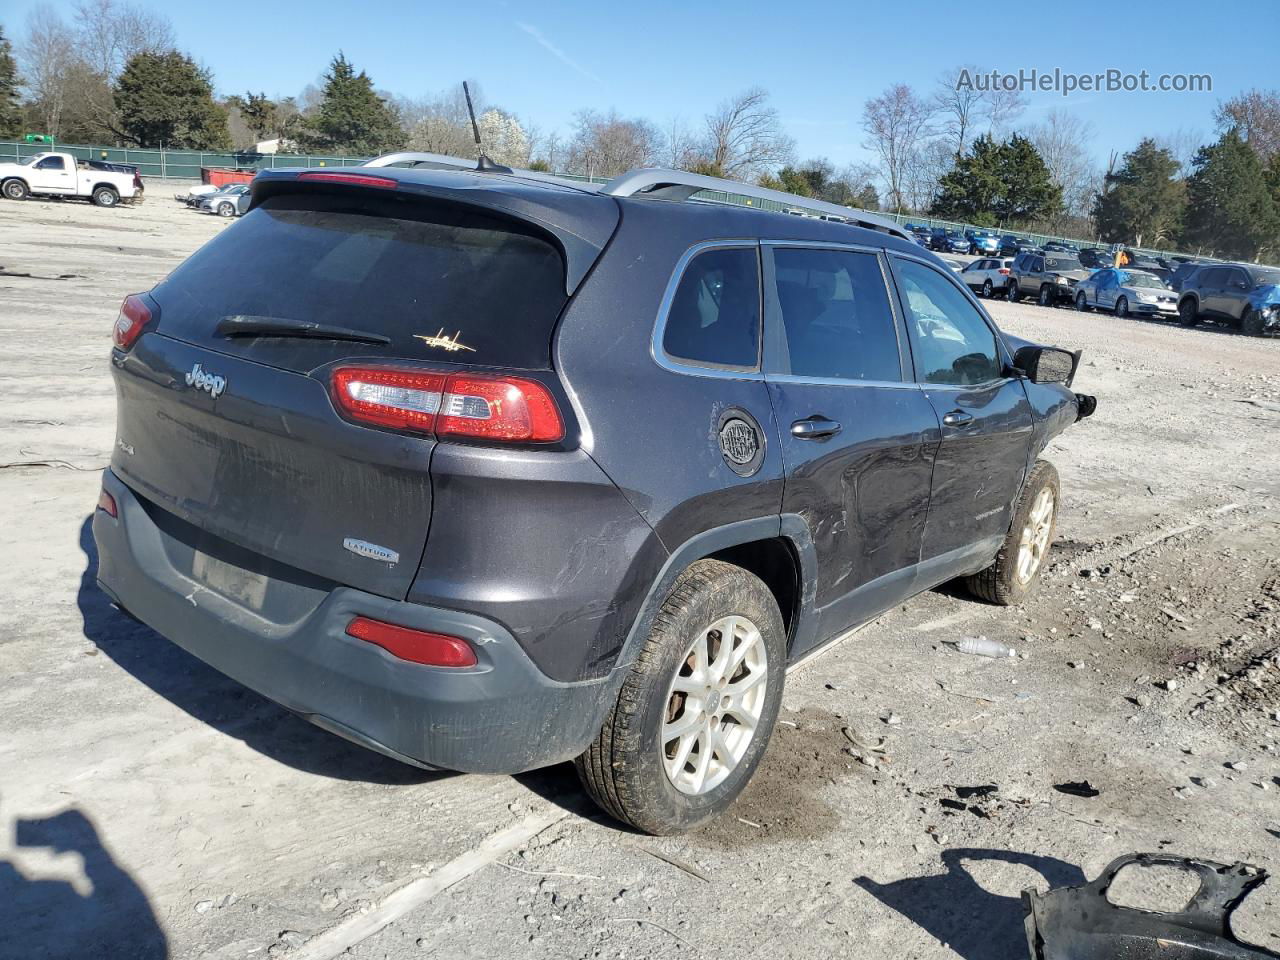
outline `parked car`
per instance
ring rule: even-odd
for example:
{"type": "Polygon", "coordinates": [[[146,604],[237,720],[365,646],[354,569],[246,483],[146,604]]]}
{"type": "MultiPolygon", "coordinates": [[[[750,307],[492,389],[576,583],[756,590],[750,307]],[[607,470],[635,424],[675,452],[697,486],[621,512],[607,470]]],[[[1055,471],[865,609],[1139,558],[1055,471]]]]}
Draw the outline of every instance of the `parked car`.
{"type": "Polygon", "coordinates": [[[928,229],[923,228],[913,232],[913,236],[916,243],[927,248],[930,246],[932,235],[928,229]]]}
{"type": "Polygon", "coordinates": [[[934,251],[948,253],[969,253],[969,240],[957,231],[943,228],[932,228],[929,248],[934,251]]]}
{"type": "Polygon", "coordinates": [[[1130,253],[1129,262],[1123,266],[1127,269],[1140,270],[1156,276],[1166,283],[1172,278],[1173,270],[1162,259],[1130,253]]]}
{"type": "Polygon", "coordinates": [[[42,151],[19,163],[0,163],[0,194],[11,200],[23,200],[33,195],[69,197],[89,200],[99,207],[115,207],[123,200],[140,201],[144,195],[143,182],[135,167],[129,172],[107,168],[114,165],[100,163],[96,168],[86,161],[78,161],[71,153],[42,151]]]}
{"type": "Polygon", "coordinates": [[[1095,271],[1076,285],[1075,302],[1077,310],[1110,309],[1120,318],[1130,314],[1173,318],[1177,317],[1177,296],[1162,279],[1150,273],[1134,269],[1110,267],[1095,271]]]}
{"type": "Polygon", "coordinates": [[[1005,295],[1013,261],[1007,258],[981,258],[971,262],[962,272],[961,280],[971,289],[985,297],[991,297],[997,292],[1005,295]]]}
{"type": "Polygon", "coordinates": [[[967,252],[973,255],[995,255],[999,253],[1000,239],[989,231],[974,230],[970,229],[963,232],[969,243],[969,248],[967,252]]]}
{"type": "Polygon", "coordinates": [[[1085,247],[1078,252],[1078,258],[1087,269],[1098,269],[1113,266],[1114,262],[1113,256],[1106,249],[1095,247],[1085,247]]]}
{"type": "Polygon", "coordinates": [[[174,194],[174,199],[188,206],[199,207],[200,201],[223,188],[214,184],[200,183],[192,186],[186,190],[174,194]]]}
{"type": "Polygon", "coordinates": [[[1184,326],[1193,326],[1204,319],[1236,327],[1246,334],[1256,336],[1280,330],[1280,268],[1243,264],[1216,264],[1202,266],[1183,280],[1178,303],[1179,322],[1184,326]]]}
{"type": "Polygon", "coordinates": [[[1053,252],[1074,253],[1078,255],[1079,251],[1074,245],[1061,241],[1046,241],[1043,245],[1042,249],[1046,252],[1053,252]]]}
{"type": "Polygon", "coordinates": [[[239,215],[238,200],[249,192],[249,184],[233,184],[222,188],[204,198],[199,205],[200,212],[216,214],[221,217],[230,218],[239,215]]]}
{"type": "Polygon", "coordinates": [[[681,172],[637,170],[599,187],[471,169],[365,168],[340,172],[273,170],[258,175],[249,213],[208,242],[149,292],[125,298],[113,332],[118,432],[93,521],[99,584],[120,607],[211,665],[329,731],[409,763],[447,771],[516,772],[575,758],[584,787],[613,816],[653,834],[684,831],[727,808],[756,770],[779,712],[786,668],[911,595],[960,576],[984,600],[1016,604],[1035,586],[1053,540],[1060,495],[1055,467],[1038,457],[1053,437],[1093,410],[1094,400],[1069,389],[1078,355],[1005,336],[947,267],[889,221],[865,215],[858,226],[713,203],[663,201],[699,189],[771,192],[681,172]]]}
{"type": "Polygon", "coordinates": [[[1034,244],[1025,239],[1010,234],[1001,236],[999,254],[1003,257],[1013,257],[1027,249],[1033,248],[1034,244]]]}
{"type": "Polygon", "coordinates": [[[1176,292],[1180,292],[1184,281],[1198,269],[1202,266],[1209,265],[1209,261],[1183,260],[1177,263],[1168,281],[1170,288],[1176,292]]]}
{"type": "Polygon", "coordinates": [[[1041,306],[1052,306],[1062,302],[1073,302],[1075,297],[1075,284],[1088,277],[1089,272],[1074,254],[1057,252],[1024,252],[1015,258],[1006,290],[1008,299],[1015,303],[1024,295],[1036,297],[1041,306]]]}

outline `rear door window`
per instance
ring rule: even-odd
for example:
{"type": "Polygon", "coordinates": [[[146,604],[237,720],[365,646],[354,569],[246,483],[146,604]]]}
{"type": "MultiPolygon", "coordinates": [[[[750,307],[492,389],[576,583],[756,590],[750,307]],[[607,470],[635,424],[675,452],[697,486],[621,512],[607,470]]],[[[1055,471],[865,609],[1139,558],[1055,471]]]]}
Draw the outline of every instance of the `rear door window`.
{"type": "Polygon", "coordinates": [[[373,356],[529,368],[549,368],[552,331],[566,300],[564,261],[557,246],[532,228],[460,205],[409,198],[376,199],[300,193],[272,197],[197,251],[152,292],[161,308],[159,333],[281,368],[305,371],[339,358],[373,356]],[[227,337],[215,329],[227,317],[268,318],[318,323],[387,339],[386,344],[263,336],[227,337]]]}
{"type": "Polygon", "coordinates": [[[758,366],[760,338],[760,290],[758,249],[753,245],[709,249],[698,254],[686,265],[666,316],[662,342],[663,352],[679,362],[702,366],[752,370],[758,366]]]}
{"type": "Polygon", "coordinates": [[[777,294],[785,343],[783,374],[826,380],[901,381],[902,373],[896,321],[892,311],[879,259],[875,254],[842,250],[777,247],[772,250],[777,294]]]}

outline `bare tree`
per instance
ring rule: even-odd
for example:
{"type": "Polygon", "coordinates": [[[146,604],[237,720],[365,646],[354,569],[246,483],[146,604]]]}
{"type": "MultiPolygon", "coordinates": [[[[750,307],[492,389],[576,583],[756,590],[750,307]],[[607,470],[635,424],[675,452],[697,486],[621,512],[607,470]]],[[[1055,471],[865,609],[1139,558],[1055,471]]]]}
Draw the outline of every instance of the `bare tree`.
{"type": "Polygon", "coordinates": [[[1180,127],[1174,131],[1155,138],[1157,145],[1171,153],[1179,165],[1178,176],[1184,179],[1194,173],[1193,162],[1200,148],[1208,139],[1201,130],[1180,127]]]}
{"type": "Polygon", "coordinates": [[[167,18],[143,7],[114,0],[83,0],[74,7],[77,47],[80,58],[96,73],[113,83],[130,59],[140,53],[160,53],[169,51],[176,46],[173,29],[167,18]]]}
{"type": "Polygon", "coordinates": [[[995,139],[1004,139],[1013,121],[1025,110],[1027,102],[1023,95],[1015,89],[1006,89],[997,87],[984,93],[984,113],[988,122],[988,134],[995,139]]]}
{"type": "Polygon", "coordinates": [[[768,105],[768,93],[760,88],[752,88],[720,104],[706,119],[706,141],[702,150],[704,163],[720,175],[729,178],[748,179],[791,158],[795,144],[784,132],[776,109],[768,105]]]}
{"type": "Polygon", "coordinates": [[[1258,154],[1264,164],[1276,153],[1280,151],[1280,90],[1266,90],[1252,89],[1220,103],[1215,111],[1214,117],[1219,129],[1224,131],[1232,127],[1237,128],[1241,136],[1258,154]]]}
{"type": "Polygon", "coordinates": [[[656,165],[661,154],[663,139],[660,131],[648,121],[640,118],[630,119],[622,118],[614,111],[604,114],[585,109],[575,116],[573,137],[568,150],[569,172],[594,177],[613,177],[634,168],[656,165]]]}
{"type": "MultiPolygon", "coordinates": [[[[434,98],[407,102],[412,104],[406,116],[405,107],[401,108],[405,128],[409,131],[408,144],[411,149],[464,157],[475,156],[476,150],[464,95],[460,86],[445,91],[434,98]]],[[[481,110],[482,106],[477,104],[476,109],[481,110]]]]}
{"type": "Polygon", "coordinates": [[[32,9],[27,20],[26,36],[19,48],[20,65],[28,99],[34,106],[44,132],[59,137],[61,132],[61,121],[66,101],[69,68],[75,59],[74,36],[71,30],[52,7],[45,2],[32,9]]]}
{"type": "Polygon", "coordinates": [[[1068,216],[1085,216],[1092,207],[1097,181],[1097,173],[1091,159],[1089,145],[1095,136],[1092,124],[1065,110],[1053,109],[1047,114],[1044,123],[1030,127],[1026,134],[1044,159],[1052,180],[1062,190],[1064,214],[1068,216]]]}
{"type": "Polygon", "coordinates": [[[914,164],[918,164],[920,149],[932,134],[933,105],[918,97],[909,85],[898,84],[889,88],[880,96],[866,101],[863,117],[863,127],[868,136],[866,146],[876,152],[880,160],[880,171],[886,185],[888,206],[897,212],[901,212],[906,201],[907,180],[914,164]]]}
{"type": "Polygon", "coordinates": [[[561,172],[566,164],[566,149],[558,132],[553,132],[546,135],[540,135],[535,138],[531,135],[531,146],[532,165],[537,169],[541,169],[550,172],[561,172]]]}
{"type": "Polygon", "coordinates": [[[942,121],[941,134],[952,149],[952,156],[958,160],[963,153],[977,123],[987,104],[987,94],[979,90],[972,84],[961,85],[960,79],[963,74],[973,75],[979,73],[979,68],[971,64],[951,68],[940,76],[934,96],[934,105],[942,121]]]}
{"type": "Polygon", "coordinates": [[[663,164],[672,169],[685,169],[695,166],[703,160],[696,137],[682,117],[676,117],[671,120],[665,131],[665,140],[662,159],[663,164]]]}

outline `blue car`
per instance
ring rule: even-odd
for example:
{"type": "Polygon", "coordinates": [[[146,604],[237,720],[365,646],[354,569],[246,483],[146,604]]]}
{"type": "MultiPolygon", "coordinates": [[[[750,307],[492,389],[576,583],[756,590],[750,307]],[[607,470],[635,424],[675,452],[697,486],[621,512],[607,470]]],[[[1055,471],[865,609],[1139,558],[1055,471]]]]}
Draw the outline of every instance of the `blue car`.
{"type": "Polygon", "coordinates": [[[995,234],[977,230],[965,230],[965,236],[969,242],[968,253],[975,255],[993,255],[999,253],[1001,244],[999,239],[995,234]]]}

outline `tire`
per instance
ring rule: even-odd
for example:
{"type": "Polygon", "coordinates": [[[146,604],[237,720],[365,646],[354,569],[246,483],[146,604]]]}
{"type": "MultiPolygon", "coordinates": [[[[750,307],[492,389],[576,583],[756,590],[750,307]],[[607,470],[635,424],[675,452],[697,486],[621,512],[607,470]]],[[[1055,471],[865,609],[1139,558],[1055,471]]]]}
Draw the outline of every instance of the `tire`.
{"type": "Polygon", "coordinates": [[[988,277],[984,282],[981,289],[981,295],[985,298],[992,298],[994,290],[991,280],[988,277]]]}
{"type": "Polygon", "coordinates": [[[1240,330],[1243,335],[1261,337],[1264,332],[1264,321],[1262,312],[1251,307],[1246,309],[1240,320],[1240,330]]]}
{"type": "Polygon", "coordinates": [[[786,663],[786,633],[776,601],[763,581],[741,568],[715,560],[701,560],[682,573],[656,615],[649,634],[597,738],[574,763],[586,792],[611,816],[642,831],[657,835],[671,835],[688,830],[726,810],[748,783],[766,749],[780,706],[786,663]],[[733,685],[714,678],[724,633],[712,628],[730,617],[737,618],[734,652],[745,658],[726,679],[762,677],[740,694],[745,698],[736,710],[723,706],[733,685]],[[756,713],[754,733],[746,733],[746,725],[733,719],[746,708],[756,713]],[[698,747],[726,730],[734,742],[721,741],[705,755],[698,747]],[[687,735],[664,740],[687,716],[693,725],[687,735]],[[715,766],[724,751],[741,751],[733,765],[715,766]],[[698,643],[705,644],[704,667],[694,668],[698,643]],[[697,688],[697,697],[675,689],[678,681],[697,688]],[[699,672],[713,676],[705,695],[699,672]],[[747,646],[751,627],[757,635],[747,646]]]}
{"type": "Polygon", "coordinates": [[[30,196],[30,191],[26,183],[19,179],[13,178],[5,181],[0,187],[0,190],[7,199],[18,201],[25,200],[30,196]]]}
{"type": "Polygon", "coordinates": [[[1016,505],[1012,524],[995,560],[989,567],[966,579],[966,587],[974,596],[1003,607],[1019,603],[1032,592],[1039,581],[1056,529],[1056,520],[1060,498],[1059,478],[1055,466],[1041,459],[1033,467],[1016,505]],[[1044,507],[1040,497],[1048,492],[1048,517],[1041,516],[1044,507]],[[1024,557],[1024,547],[1029,554],[1024,557]]]}
{"type": "Polygon", "coordinates": [[[1127,298],[1122,296],[1118,299],[1114,308],[1114,313],[1117,318],[1126,318],[1128,315],[1128,305],[1127,298]]]}
{"type": "Polygon", "coordinates": [[[1077,295],[1075,301],[1075,309],[1080,312],[1089,312],[1090,308],[1088,305],[1086,294],[1081,290],[1077,295]]]}
{"type": "Polygon", "coordinates": [[[1043,284],[1039,289],[1038,297],[1037,301],[1040,306],[1045,307],[1049,307],[1053,305],[1053,289],[1047,284],[1043,284]]]}
{"type": "Polygon", "coordinates": [[[114,188],[107,186],[99,186],[94,189],[92,193],[91,199],[94,205],[101,207],[115,207],[119,202],[120,198],[117,192],[114,188]]]}
{"type": "Polygon", "coordinates": [[[1197,325],[1199,321],[1198,311],[1194,299],[1188,297],[1181,302],[1178,307],[1179,323],[1181,326],[1189,328],[1197,325]]]}
{"type": "Polygon", "coordinates": [[[1015,278],[1010,278],[1007,283],[1006,290],[1006,296],[1008,301],[1012,303],[1017,303],[1021,298],[1021,293],[1018,280],[1015,278]]]}
{"type": "Polygon", "coordinates": [[[226,218],[230,218],[234,216],[235,212],[235,208],[233,204],[227,203],[220,203],[216,212],[219,217],[226,218]]]}

